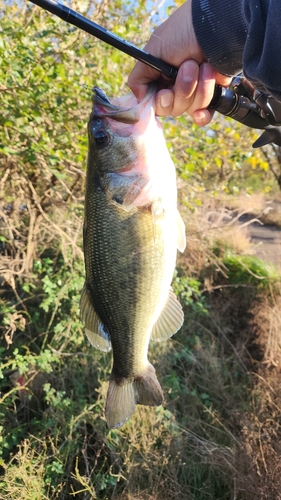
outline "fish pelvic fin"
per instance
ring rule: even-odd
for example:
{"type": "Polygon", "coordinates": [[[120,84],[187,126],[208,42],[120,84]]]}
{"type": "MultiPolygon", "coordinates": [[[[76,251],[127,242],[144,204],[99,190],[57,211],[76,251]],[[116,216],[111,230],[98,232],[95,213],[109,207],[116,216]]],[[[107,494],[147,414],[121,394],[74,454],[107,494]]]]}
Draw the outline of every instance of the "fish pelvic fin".
{"type": "Polygon", "coordinates": [[[166,340],[172,336],[180,329],[182,325],[184,320],[184,316],[183,312],[182,307],[176,296],[170,287],[168,298],[162,310],[160,315],[154,325],[152,330],[150,339],[153,341],[157,341],[160,342],[166,340]]]}
{"type": "Polygon", "coordinates": [[[94,309],[89,292],[88,292],[86,284],[85,284],[81,294],[80,304],[80,308],[81,318],[85,326],[85,332],[90,342],[95,348],[105,352],[111,351],[111,343],[109,335],[94,309]]]}
{"type": "Polygon", "coordinates": [[[142,374],[137,376],[134,378],[114,378],[113,374],[108,389],[105,412],[107,423],[109,428],[115,428],[123,426],[134,412],[136,404],[140,404],[150,406],[158,406],[162,404],[164,400],[162,389],[155,373],[155,369],[152,365],[148,364],[146,369],[142,374]]]}

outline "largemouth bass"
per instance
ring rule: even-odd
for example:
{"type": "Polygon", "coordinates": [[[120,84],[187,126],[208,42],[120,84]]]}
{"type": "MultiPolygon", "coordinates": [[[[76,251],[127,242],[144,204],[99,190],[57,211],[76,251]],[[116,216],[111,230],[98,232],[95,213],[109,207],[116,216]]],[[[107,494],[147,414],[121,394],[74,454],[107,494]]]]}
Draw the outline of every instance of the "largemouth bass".
{"type": "Polygon", "coordinates": [[[165,143],[162,127],[154,112],[155,92],[152,88],[140,104],[132,94],[110,101],[100,89],[94,88],[93,108],[88,125],[89,146],[85,196],[84,247],[86,278],[80,301],[81,315],[85,325],[86,335],[93,346],[103,351],[113,350],[113,365],[107,397],[105,410],[108,427],[117,427],[123,425],[133,413],[136,404],[151,405],[162,405],[163,394],[154,369],[147,359],[149,341],[163,341],[179,330],[183,322],[183,311],[170,286],[175,268],[177,248],[183,252],[185,245],[185,227],[177,209],[177,197],[175,168],[165,143]]]}

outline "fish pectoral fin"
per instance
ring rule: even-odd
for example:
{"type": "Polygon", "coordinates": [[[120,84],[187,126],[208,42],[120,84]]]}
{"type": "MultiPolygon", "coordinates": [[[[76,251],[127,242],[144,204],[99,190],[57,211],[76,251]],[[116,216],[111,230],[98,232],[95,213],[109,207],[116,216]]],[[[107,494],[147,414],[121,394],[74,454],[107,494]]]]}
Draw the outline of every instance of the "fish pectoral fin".
{"type": "Polygon", "coordinates": [[[175,334],[181,327],[184,320],[184,316],[183,312],[182,307],[172,289],[170,287],[169,295],[165,305],[153,327],[150,339],[153,341],[163,341],[169,338],[175,334]]]}
{"type": "Polygon", "coordinates": [[[177,247],[179,251],[183,253],[185,249],[186,245],[186,241],[185,226],[184,222],[178,210],[177,211],[177,222],[178,238],[177,247]]]}
{"type": "Polygon", "coordinates": [[[81,294],[80,305],[81,318],[85,326],[85,332],[91,344],[96,348],[102,351],[107,352],[111,350],[111,343],[109,335],[106,330],[103,324],[99,318],[93,307],[89,293],[85,284],[81,294]]]}
{"type": "Polygon", "coordinates": [[[162,404],[164,399],[162,389],[156,376],[154,367],[148,363],[146,370],[141,374],[134,378],[116,378],[112,375],[107,395],[106,406],[105,410],[107,423],[109,428],[116,428],[124,425],[133,413],[135,409],[136,404],[141,404],[151,406],[158,406],[162,404]]]}

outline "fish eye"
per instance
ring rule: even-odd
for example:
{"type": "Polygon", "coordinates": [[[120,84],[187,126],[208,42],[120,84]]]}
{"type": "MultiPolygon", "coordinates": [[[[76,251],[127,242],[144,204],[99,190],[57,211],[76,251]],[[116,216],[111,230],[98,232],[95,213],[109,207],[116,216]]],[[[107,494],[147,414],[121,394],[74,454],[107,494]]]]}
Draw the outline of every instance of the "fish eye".
{"type": "Polygon", "coordinates": [[[101,129],[97,131],[96,131],[94,135],[95,142],[98,149],[101,149],[106,146],[109,142],[109,137],[107,133],[103,130],[101,129]]]}

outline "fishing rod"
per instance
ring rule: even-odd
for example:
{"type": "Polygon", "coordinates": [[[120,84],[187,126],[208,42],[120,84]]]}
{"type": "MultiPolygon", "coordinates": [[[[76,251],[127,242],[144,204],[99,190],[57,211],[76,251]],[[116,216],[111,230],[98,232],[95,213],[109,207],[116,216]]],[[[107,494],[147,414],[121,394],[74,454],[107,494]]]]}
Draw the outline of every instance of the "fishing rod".
{"type": "MultiPolygon", "coordinates": [[[[260,147],[270,143],[274,143],[281,147],[281,103],[269,94],[259,91],[246,79],[240,76],[233,78],[230,86],[226,88],[216,85],[213,98],[209,106],[209,108],[242,123],[250,128],[261,129],[265,130],[253,145],[254,148],[260,147]]],[[[172,80],[175,80],[178,72],[177,68],[157,58],[132,44],[66,6],[54,0],[30,0],[35,4],[60,18],[68,23],[73,25],[123,52],[141,62],[151,67],[172,80]]]]}

